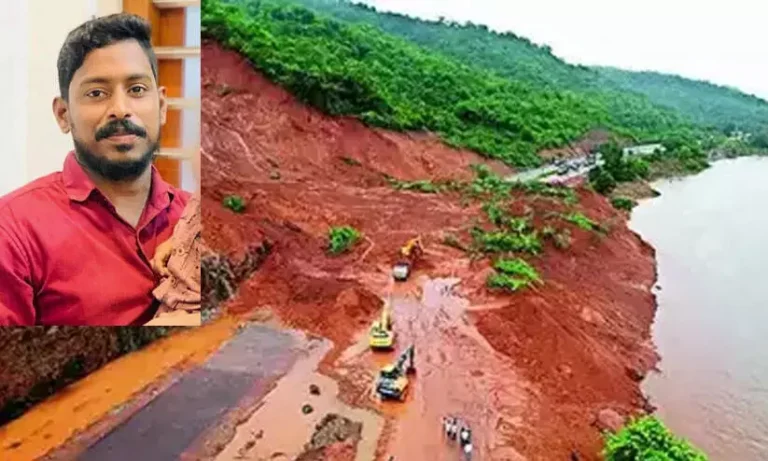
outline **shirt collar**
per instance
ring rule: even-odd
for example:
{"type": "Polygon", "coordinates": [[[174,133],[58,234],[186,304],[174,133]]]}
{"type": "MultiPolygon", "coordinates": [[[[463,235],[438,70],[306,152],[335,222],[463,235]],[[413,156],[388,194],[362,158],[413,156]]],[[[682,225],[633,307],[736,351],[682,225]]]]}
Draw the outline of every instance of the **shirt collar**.
{"type": "MultiPolygon", "coordinates": [[[[94,190],[97,190],[96,186],[78,162],[75,156],[75,151],[70,151],[65,160],[63,170],[63,180],[65,189],[70,200],[78,202],[82,202],[86,201],[94,190]]],[[[164,209],[169,205],[175,194],[171,186],[163,179],[155,166],[151,165],[152,176],[151,183],[151,194],[148,200],[148,205],[153,208],[160,209],[164,209]]]]}

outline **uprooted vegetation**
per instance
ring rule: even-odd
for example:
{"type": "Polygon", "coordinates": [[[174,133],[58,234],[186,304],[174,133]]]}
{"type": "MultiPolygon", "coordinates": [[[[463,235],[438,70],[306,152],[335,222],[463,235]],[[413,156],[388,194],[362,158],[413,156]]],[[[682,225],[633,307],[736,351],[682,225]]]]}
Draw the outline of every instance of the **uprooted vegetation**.
{"type": "Polygon", "coordinates": [[[513,292],[526,287],[534,283],[543,283],[539,274],[529,263],[519,257],[514,259],[498,259],[493,266],[496,272],[488,276],[487,283],[488,287],[501,289],[513,292]]]}
{"type": "Polygon", "coordinates": [[[236,213],[242,213],[246,207],[244,199],[238,195],[228,195],[223,200],[223,206],[231,210],[236,213]]]}
{"type": "Polygon", "coordinates": [[[472,166],[476,177],[470,182],[449,181],[435,182],[427,180],[406,182],[388,178],[390,184],[397,189],[430,194],[454,192],[458,194],[462,203],[473,201],[480,203],[484,219],[476,219],[469,226],[470,243],[465,243],[455,234],[445,234],[442,243],[469,253],[474,258],[492,257],[497,259],[494,265],[495,272],[488,276],[487,284],[489,288],[516,291],[543,281],[535,269],[524,257],[539,258],[545,250],[545,243],[549,241],[556,249],[565,250],[571,246],[573,236],[566,223],[571,224],[582,230],[602,234],[607,232],[608,228],[590,218],[578,209],[579,200],[576,191],[570,187],[550,185],[538,181],[514,182],[504,180],[485,165],[477,164],[472,166]],[[561,211],[552,211],[553,207],[561,211]]]}
{"type": "Polygon", "coordinates": [[[350,226],[330,227],[328,235],[328,252],[334,255],[338,255],[347,251],[359,241],[361,237],[360,231],[350,226]]]}

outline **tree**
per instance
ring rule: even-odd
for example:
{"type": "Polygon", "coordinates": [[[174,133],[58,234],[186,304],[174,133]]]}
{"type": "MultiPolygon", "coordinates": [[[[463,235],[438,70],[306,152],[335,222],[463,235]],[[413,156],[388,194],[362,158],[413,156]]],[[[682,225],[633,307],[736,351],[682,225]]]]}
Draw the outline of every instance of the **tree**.
{"type": "Polygon", "coordinates": [[[757,133],[752,135],[750,142],[753,146],[762,149],[768,149],[768,127],[767,127],[757,133]]]}
{"type": "Polygon", "coordinates": [[[659,419],[653,416],[647,416],[632,421],[617,433],[606,436],[606,443],[604,453],[606,461],[625,461],[646,460],[669,461],[706,461],[707,457],[685,440],[674,436],[659,419]]]}
{"type": "Polygon", "coordinates": [[[589,179],[591,184],[595,191],[601,194],[606,195],[613,191],[617,184],[615,178],[603,167],[597,167],[589,172],[589,179]]]}

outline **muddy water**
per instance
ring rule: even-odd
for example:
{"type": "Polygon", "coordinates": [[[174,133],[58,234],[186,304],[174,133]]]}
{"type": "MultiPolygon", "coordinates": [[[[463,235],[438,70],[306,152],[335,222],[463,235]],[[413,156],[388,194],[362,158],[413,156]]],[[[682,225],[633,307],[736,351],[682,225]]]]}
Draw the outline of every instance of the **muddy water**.
{"type": "Polygon", "coordinates": [[[633,213],[631,226],[656,248],[658,265],[658,310],[653,330],[654,339],[662,357],[660,373],[650,375],[644,384],[644,390],[658,408],[658,413],[671,428],[701,447],[713,460],[768,461],[768,258],[768,158],[744,158],[719,162],[710,170],[686,179],[663,181],[653,186],[663,195],[639,205],[633,213]]]}
{"type": "Polygon", "coordinates": [[[316,425],[330,412],[363,424],[361,438],[358,444],[355,461],[374,461],[376,444],[383,427],[383,418],[367,410],[350,408],[337,399],[338,389],[336,382],[316,371],[317,365],[333,346],[330,342],[312,339],[305,341],[303,351],[305,355],[288,374],[278,381],[275,388],[263,401],[253,414],[237,428],[233,439],[217,457],[215,461],[229,461],[235,459],[259,461],[263,460],[286,461],[295,459],[304,449],[304,444],[311,439],[316,425]],[[301,407],[305,404],[310,404],[314,410],[309,414],[302,414],[301,407]],[[310,395],[309,384],[315,384],[320,390],[319,395],[310,395]]]}
{"type": "Polygon", "coordinates": [[[373,354],[364,345],[365,338],[361,338],[361,344],[351,347],[341,358],[342,366],[362,366],[374,371],[397,358],[397,353],[412,344],[415,348],[416,374],[411,377],[411,387],[405,402],[381,402],[379,408],[384,415],[394,418],[394,428],[387,437],[386,452],[397,460],[434,459],[450,461],[463,459],[458,446],[447,441],[442,433],[441,418],[447,415],[457,416],[472,426],[476,459],[491,460],[524,460],[512,446],[512,439],[522,426],[528,391],[507,358],[496,353],[468,320],[466,313],[470,303],[452,293],[451,289],[460,279],[421,279],[392,287],[393,320],[396,333],[396,352],[373,354]]]}

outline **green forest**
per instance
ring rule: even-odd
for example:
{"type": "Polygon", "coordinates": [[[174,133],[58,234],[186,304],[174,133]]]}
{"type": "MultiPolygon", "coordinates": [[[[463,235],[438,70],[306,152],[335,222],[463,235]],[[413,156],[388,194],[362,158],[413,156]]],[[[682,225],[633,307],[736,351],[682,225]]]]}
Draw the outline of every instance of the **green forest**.
{"type": "Polygon", "coordinates": [[[248,57],[253,66],[304,102],[333,115],[351,115],[370,125],[397,130],[433,131],[450,145],[472,150],[515,167],[533,167],[542,163],[536,152],[573,143],[592,129],[607,129],[634,142],[661,141],[666,144],[693,143],[706,138],[713,139],[715,121],[704,123],[681,110],[653,103],[651,98],[617,84],[607,85],[606,71],[570,65],[556,58],[547,47],[538,46],[511,33],[498,34],[480,25],[422,21],[394,14],[377,14],[373,8],[330,0],[206,0],[202,2],[202,35],[248,57]]]}
{"type": "MultiPolygon", "coordinates": [[[[570,65],[554,55],[549,47],[536,45],[510,32],[498,33],[484,26],[470,23],[461,24],[443,19],[436,21],[427,21],[395,13],[378,12],[372,7],[340,0],[297,0],[306,5],[345,21],[371,24],[387,32],[400,36],[420,45],[460,59],[464,62],[491,70],[517,81],[523,81],[554,89],[575,91],[601,100],[614,111],[630,106],[633,111],[655,111],[654,106],[671,108],[698,125],[729,133],[738,130],[756,132],[768,128],[768,102],[732,89],[705,82],[652,72],[632,72],[613,68],[570,65]]],[[[618,114],[618,122],[625,122],[618,114]]]]}
{"type": "Polygon", "coordinates": [[[471,65],[384,32],[370,24],[349,24],[299,5],[273,0],[243,0],[236,3],[219,0],[205,0],[202,9],[202,34],[240,52],[268,77],[288,89],[303,101],[334,115],[353,115],[371,125],[400,130],[427,130],[437,133],[450,145],[468,148],[518,167],[538,166],[540,160],[536,153],[542,149],[562,146],[579,138],[593,128],[608,128],[619,134],[638,140],[657,138],[666,133],[693,131],[692,127],[672,111],[657,108],[644,101],[636,106],[628,103],[618,108],[611,96],[601,100],[567,90],[559,91],[530,82],[512,80],[490,70],[471,65]]]}
{"type": "Polygon", "coordinates": [[[760,132],[768,128],[768,102],[757,97],[743,93],[737,90],[704,82],[653,72],[632,72],[613,68],[601,67],[596,69],[604,81],[626,90],[639,92],[647,96],[654,103],[674,108],[698,125],[712,127],[729,134],[737,130],[754,133],[760,132]]]}

